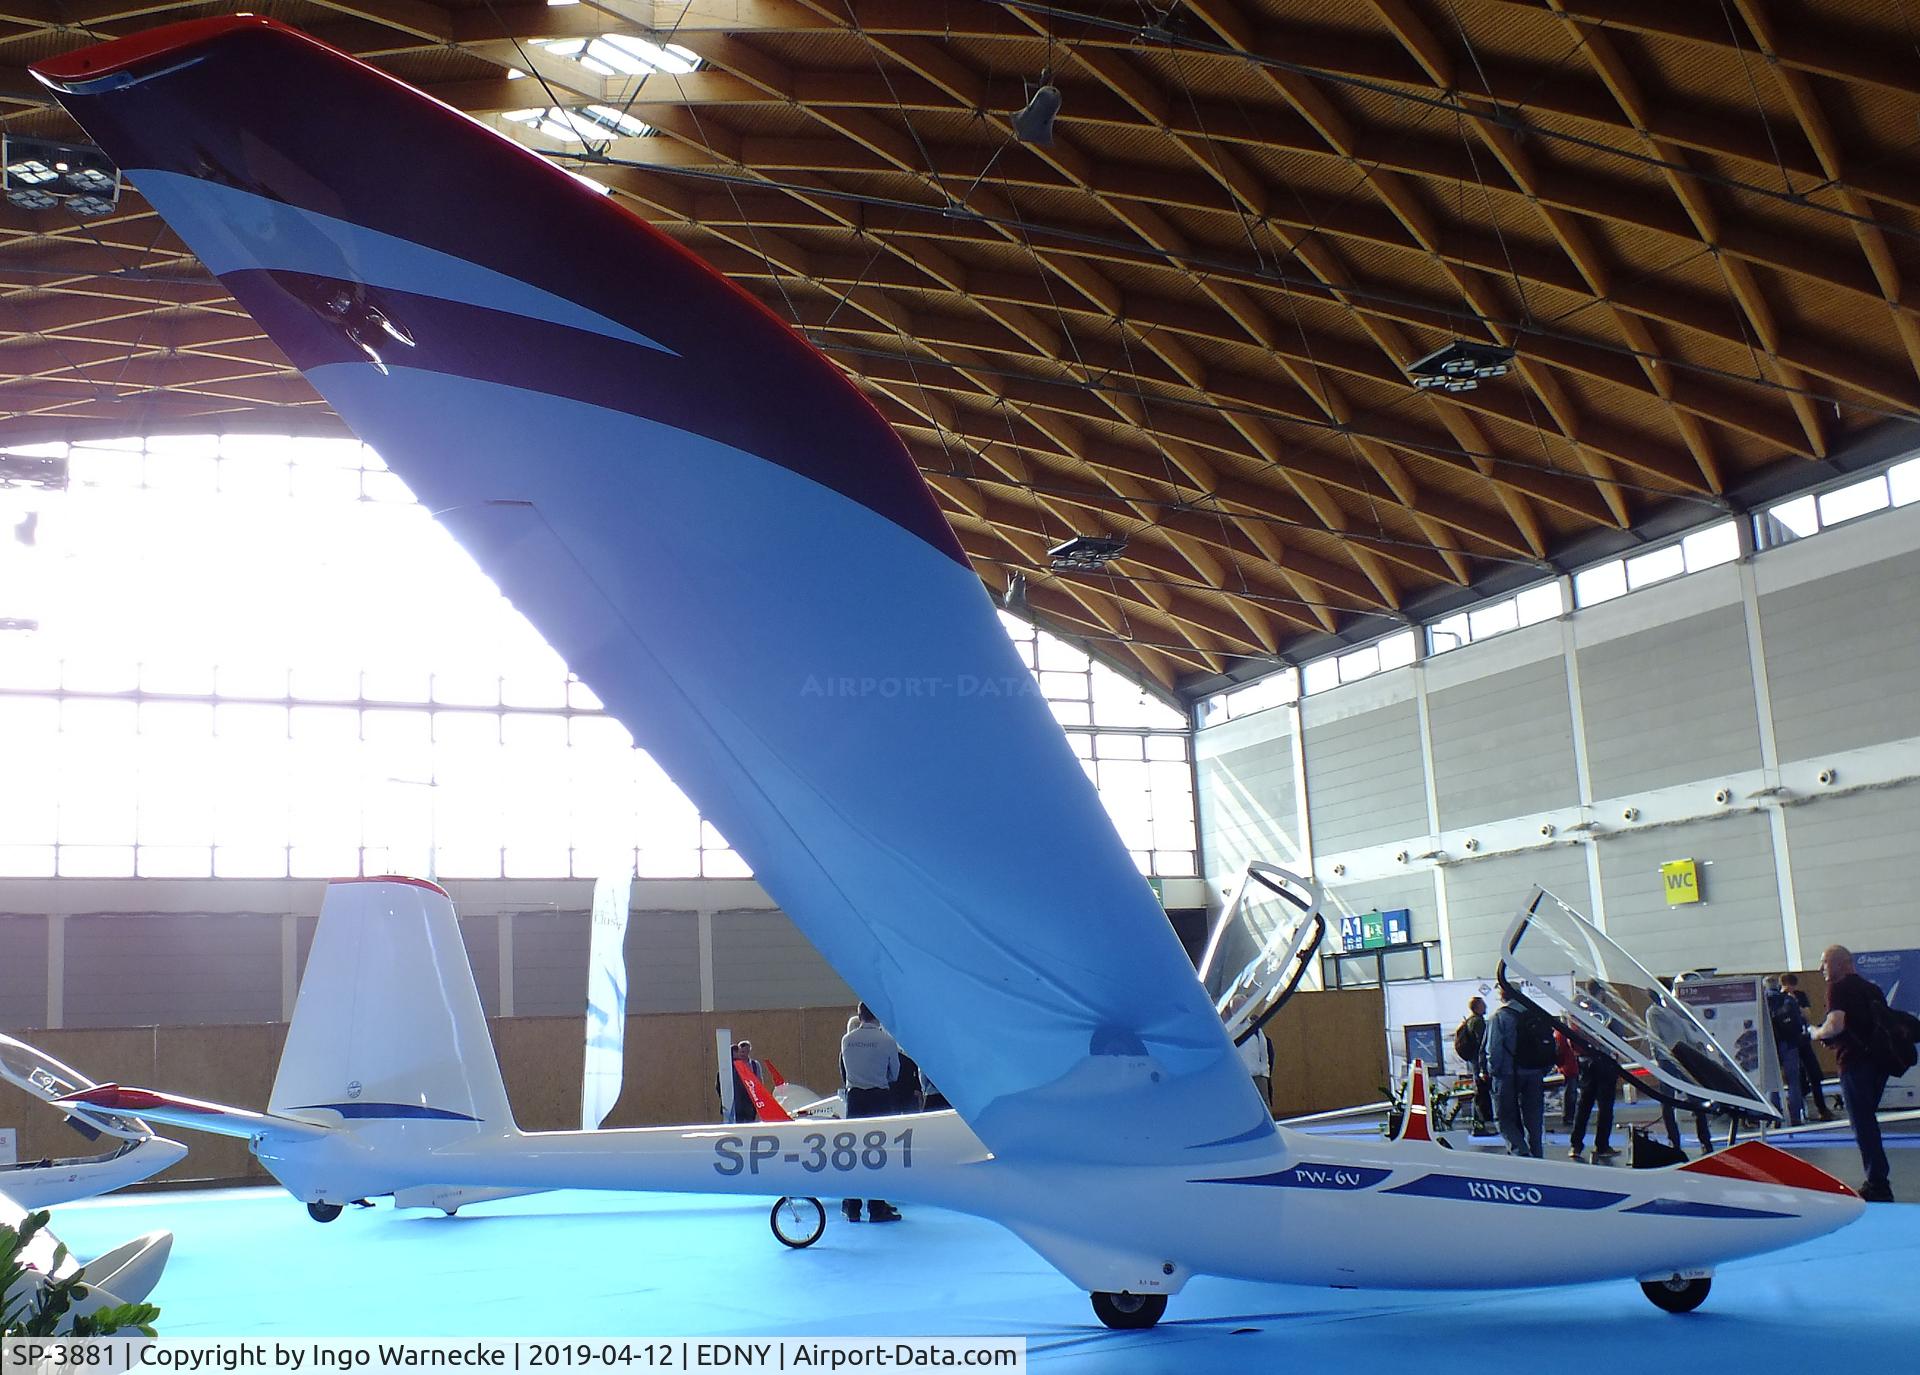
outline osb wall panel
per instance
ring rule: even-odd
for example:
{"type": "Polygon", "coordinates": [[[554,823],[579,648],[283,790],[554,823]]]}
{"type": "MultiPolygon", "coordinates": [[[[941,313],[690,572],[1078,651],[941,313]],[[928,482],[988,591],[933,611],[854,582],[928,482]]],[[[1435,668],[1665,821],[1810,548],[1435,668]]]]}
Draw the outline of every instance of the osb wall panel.
{"type": "MultiPolygon", "coordinates": [[[[849,1008],[824,1008],[723,1013],[653,1014],[628,1018],[622,1094],[605,1125],[618,1127],[717,1121],[715,1030],[723,1026],[753,1041],[756,1055],[773,1061],[787,1078],[827,1094],[838,1089],[838,1050],[849,1008]]],[[[277,1025],[48,1030],[31,1033],[29,1042],[96,1081],[153,1087],[194,1097],[263,1109],[269,1097],[287,1027],[277,1025]]],[[[489,1023],[516,1121],[525,1130],[578,1129],[583,1053],[583,1022],[571,1017],[495,1019],[489,1023]]],[[[19,1160],[84,1156],[104,1151],[70,1130],[58,1114],[8,1085],[0,1083],[0,1126],[17,1128],[19,1160]]],[[[162,1129],[191,1148],[187,1158],[158,1177],[163,1183],[265,1179],[242,1140],[162,1129]]]]}
{"type": "Polygon", "coordinates": [[[1388,1074],[1384,1028],[1384,996],[1378,988],[1297,993],[1265,1028],[1274,1045],[1273,1104],[1276,1115],[1285,1117],[1381,1101],[1388,1074]]]}

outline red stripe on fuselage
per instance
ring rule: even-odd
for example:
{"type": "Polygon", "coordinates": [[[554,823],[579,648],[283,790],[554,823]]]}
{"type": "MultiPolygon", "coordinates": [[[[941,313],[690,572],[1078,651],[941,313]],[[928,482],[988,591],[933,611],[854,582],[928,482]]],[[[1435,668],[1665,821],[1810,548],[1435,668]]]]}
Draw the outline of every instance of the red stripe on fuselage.
{"type": "Polygon", "coordinates": [[[1752,1140],[1678,1167],[1683,1171],[1780,1185],[1793,1188],[1852,1197],[1855,1192],[1838,1179],[1803,1160],[1765,1143],[1752,1140]]]}

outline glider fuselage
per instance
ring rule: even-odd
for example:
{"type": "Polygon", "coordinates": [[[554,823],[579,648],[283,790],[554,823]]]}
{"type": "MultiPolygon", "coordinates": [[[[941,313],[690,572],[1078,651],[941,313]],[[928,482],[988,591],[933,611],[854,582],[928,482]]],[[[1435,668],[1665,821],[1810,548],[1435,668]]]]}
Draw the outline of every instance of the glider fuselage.
{"type": "Polygon", "coordinates": [[[1478,1288],[1558,1284],[1708,1271],[1721,1262],[1819,1236],[1854,1219],[1865,1206],[1849,1192],[1685,1169],[1626,1170],[1454,1150],[1430,1142],[1342,1139],[1277,1130],[1270,1147],[1230,1158],[1199,1153],[1190,1167],[1089,1165],[1065,1142],[1058,1161],[995,1159],[954,1112],[872,1119],[543,1133],[472,1134],[432,1121],[359,1122],[351,1135],[260,1145],[260,1158],[298,1198],[337,1201],[412,1184],[676,1191],[767,1196],[875,1197],[962,1210],[1006,1225],[1083,1289],[1113,1292],[1177,1292],[1194,1273],[1339,1287],[1478,1288]],[[1491,1233],[1501,1240],[1462,1265],[1460,1237],[1491,1233]]]}

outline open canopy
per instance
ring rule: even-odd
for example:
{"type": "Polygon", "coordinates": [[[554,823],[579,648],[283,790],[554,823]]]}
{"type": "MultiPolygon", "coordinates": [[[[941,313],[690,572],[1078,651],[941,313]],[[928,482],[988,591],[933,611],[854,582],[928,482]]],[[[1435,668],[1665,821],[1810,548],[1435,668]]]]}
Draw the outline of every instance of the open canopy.
{"type": "Polygon", "coordinates": [[[1215,923],[1198,969],[1203,984],[1236,1044],[1244,1042],[1263,1027],[1295,991],[1323,937],[1326,925],[1321,909],[1325,895],[1317,885],[1278,866],[1253,860],[1244,872],[1232,898],[1215,923]]]}
{"type": "Polygon", "coordinates": [[[84,1108],[55,1100],[97,1087],[95,1082],[33,1046],[0,1033],[0,1078],[66,1114],[72,1126],[91,1141],[103,1134],[131,1141],[143,1141],[154,1135],[146,1123],[137,1117],[88,1106],[84,1108]]]}
{"type": "Polygon", "coordinates": [[[1779,1114],[1683,1003],[1641,965],[1573,909],[1537,886],[1517,915],[1506,937],[1500,977],[1523,991],[1521,996],[1559,1019],[1579,1040],[1615,1060],[1646,1092],[1682,1108],[1725,1112],[1763,1121],[1780,1121],[1779,1114]],[[1547,975],[1572,974],[1571,991],[1564,995],[1548,984],[1547,975]]]}

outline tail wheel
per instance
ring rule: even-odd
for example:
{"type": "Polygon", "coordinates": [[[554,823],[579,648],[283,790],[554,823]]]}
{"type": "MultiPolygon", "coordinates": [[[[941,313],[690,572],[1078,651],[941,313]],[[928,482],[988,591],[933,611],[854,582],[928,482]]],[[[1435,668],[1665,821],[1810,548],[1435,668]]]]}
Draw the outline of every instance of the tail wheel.
{"type": "Polygon", "coordinates": [[[1163,1294],[1146,1294],[1095,1292],[1090,1295],[1093,1310],[1102,1323],[1109,1328],[1126,1330],[1151,1328],[1162,1318],[1167,1306],[1167,1297],[1163,1294]]]}
{"type": "Polygon", "coordinates": [[[306,1210],[314,1221],[321,1223],[329,1223],[339,1218],[343,1211],[343,1205],[320,1202],[306,1204],[306,1210]]]}
{"type": "Polygon", "coordinates": [[[775,1202],[769,1216],[769,1225],[775,1236],[783,1245],[797,1249],[809,1247],[821,1237],[826,1225],[826,1210],[817,1198],[784,1196],[775,1202]]]}
{"type": "Polygon", "coordinates": [[[1665,1280],[1641,1282],[1641,1288],[1651,1302],[1664,1311],[1677,1314],[1691,1312],[1698,1308],[1708,1295],[1711,1285],[1710,1277],[1687,1279],[1675,1276],[1665,1280]]]}

